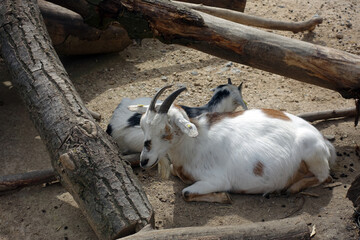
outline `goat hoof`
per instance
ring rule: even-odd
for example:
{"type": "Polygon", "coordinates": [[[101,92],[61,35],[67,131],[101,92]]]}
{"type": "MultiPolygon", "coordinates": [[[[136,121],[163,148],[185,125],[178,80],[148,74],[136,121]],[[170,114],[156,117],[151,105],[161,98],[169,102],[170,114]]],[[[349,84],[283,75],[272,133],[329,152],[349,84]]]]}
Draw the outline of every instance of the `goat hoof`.
{"type": "Polygon", "coordinates": [[[186,201],[189,200],[190,196],[190,192],[189,191],[185,191],[182,195],[183,195],[183,197],[186,201]]]}

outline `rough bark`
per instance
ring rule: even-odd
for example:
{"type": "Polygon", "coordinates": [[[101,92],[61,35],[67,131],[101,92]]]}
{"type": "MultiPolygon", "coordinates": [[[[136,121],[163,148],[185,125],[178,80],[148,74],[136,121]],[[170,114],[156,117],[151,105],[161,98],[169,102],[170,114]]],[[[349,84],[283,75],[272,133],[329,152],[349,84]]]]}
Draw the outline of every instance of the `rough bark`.
{"type": "Polygon", "coordinates": [[[198,239],[207,240],[220,239],[224,240],[237,239],[252,239],[291,240],[310,239],[310,233],[305,221],[298,217],[294,218],[290,218],[265,222],[253,223],[245,224],[234,226],[206,227],[196,227],[178,228],[162,230],[156,230],[141,232],[137,234],[123,238],[123,240],[160,240],[175,239],[179,240],[198,239]]]}
{"type": "Polygon", "coordinates": [[[43,0],[39,0],[38,3],[48,31],[54,47],[58,54],[65,55],[80,55],[104,53],[118,52],[126,48],[132,42],[128,36],[126,30],[117,23],[115,22],[103,30],[97,29],[84,23],[83,19],[79,14],[49,2],[43,0]]]}
{"type": "Polygon", "coordinates": [[[244,11],[246,4],[246,0],[203,0],[180,0],[181,2],[185,2],[199,4],[221,8],[229,9],[237,11],[244,12],[244,11]]]}
{"type": "Polygon", "coordinates": [[[75,89],[53,48],[42,19],[36,0],[3,0],[0,9],[0,35],[1,53],[12,75],[13,83],[23,99],[33,121],[50,154],[53,167],[57,173],[61,183],[73,196],[97,235],[101,239],[110,239],[134,233],[149,223],[153,223],[153,213],[152,208],[139,182],[129,166],[120,159],[117,148],[103,130],[95,123],[75,89]]]}
{"type": "Polygon", "coordinates": [[[313,31],[318,24],[322,23],[323,19],[322,17],[315,17],[306,21],[294,22],[290,22],[278,21],[261,17],[249,15],[241,12],[220,8],[206,6],[199,4],[188,3],[184,3],[179,1],[172,1],[172,2],[184,5],[192,9],[207,13],[214,16],[228,20],[233,22],[251,26],[265,28],[274,30],[291,31],[295,33],[299,32],[308,31],[313,31]]]}
{"type": "MultiPolygon", "coordinates": [[[[104,0],[95,3],[91,6],[87,6],[87,11],[79,9],[79,14],[88,19],[88,22],[100,27],[104,21],[101,16],[106,16],[106,19],[117,19],[127,31],[130,37],[140,39],[144,38],[155,37],[168,44],[172,43],[186,46],[229,60],[308,83],[316,85],[337,91],[345,98],[360,98],[360,57],[346,52],[285,37],[238,24],[200,12],[194,11],[178,4],[163,0],[104,0]]],[[[61,2],[69,2],[69,0],[64,0],[61,2]]]]}

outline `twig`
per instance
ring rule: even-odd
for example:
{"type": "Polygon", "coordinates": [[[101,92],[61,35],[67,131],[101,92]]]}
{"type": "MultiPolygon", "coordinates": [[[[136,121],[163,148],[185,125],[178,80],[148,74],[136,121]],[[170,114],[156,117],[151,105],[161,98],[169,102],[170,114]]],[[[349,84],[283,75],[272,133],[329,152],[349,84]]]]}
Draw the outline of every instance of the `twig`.
{"type": "Polygon", "coordinates": [[[46,183],[57,181],[53,169],[49,169],[45,170],[41,170],[22,173],[12,175],[0,176],[0,192],[11,190],[13,190],[17,188],[46,183]]]}
{"type": "Polygon", "coordinates": [[[297,116],[302,118],[310,122],[311,122],[319,120],[324,120],[334,118],[347,117],[351,117],[355,116],[356,110],[356,108],[346,108],[348,109],[336,110],[322,111],[305,113],[297,115],[297,116]]]}
{"type": "Polygon", "coordinates": [[[88,109],[88,110],[91,115],[95,120],[100,121],[101,119],[101,114],[94,111],[88,109]]]}
{"type": "Polygon", "coordinates": [[[228,20],[234,22],[250,26],[259,27],[263,28],[276,30],[291,31],[295,33],[305,31],[313,31],[317,25],[323,22],[323,17],[315,17],[307,21],[299,22],[286,22],[273,20],[255,16],[248,15],[241,12],[221,8],[205,6],[201,4],[186,3],[177,1],[172,1],[172,2],[184,5],[192,9],[207,13],[214,16],[228,20]]]}

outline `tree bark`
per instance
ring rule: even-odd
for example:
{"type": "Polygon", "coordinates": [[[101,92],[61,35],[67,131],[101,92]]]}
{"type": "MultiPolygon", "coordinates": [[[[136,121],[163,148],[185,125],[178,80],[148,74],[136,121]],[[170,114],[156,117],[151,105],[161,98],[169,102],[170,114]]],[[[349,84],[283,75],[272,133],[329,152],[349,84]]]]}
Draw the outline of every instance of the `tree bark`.
{"type": "Polygon", "coordinates": [[[131,44],[132,41],[129,38],[125,29],[115,22],[107,27],[106,29],[102,30],[91,27],[84,23],[83,19],[79,14],[49,2],[43,0],[39,0],[38,3],[48,31],[54,47],[58,54],[63,55],[80,55],[104,53],[117,52],[121,51],[131,44]]]}
{"type": "Polygon", "coordinates": [[[0,9],[0,35],[1,53],[13,77],[13,83],[23,99],[33,121],[50,154],[53,167],[57,173],[61,183],[73,196],[95,232],[100,239],[112,239],[134,233],[149,223],[153,224],[153,210],[139,182],[129,166],[120,159],[117,148],[108,135],[95,123],[75,89],[54,50],[42,19],[36,0],[3,0],[0,9]]]}
{"type": "MultiPolygon", "coordinates": [[[[345,98],[360,98],[360,57],[346,52],[285,37],[238,24],[203,13],[195,11],[178,4],[163,0],[105,0],[87,6],[86,10],[78,5],[76,7],[82,16],[95,26],[101,26],[103,22],[102,15],[109,19],[117,19],[127,31],[130,37],[139,39],[155,37],[168,44],[178,44],[193,48],[215,56],[301,81],[337,91],[345,98]]],[[[65,3],[71,0],[61,0],[65,3]]]]}
{"type": "Polygon", "coordinates": [[[198,239],[207,240],[220,239],[224,240],[237,239],[263,239],[282,240],[284,239],[291,240],[310,239],[310,233],[305,221],[298,217],[294,218],[290,218],[265,222],[252,223],[233,226],[205,227],[193,227],[179,228],[160,230],[155,230],[143,232],[123,238],[122,240],[160,240],[175,239],[179,240],[198,239]]]}

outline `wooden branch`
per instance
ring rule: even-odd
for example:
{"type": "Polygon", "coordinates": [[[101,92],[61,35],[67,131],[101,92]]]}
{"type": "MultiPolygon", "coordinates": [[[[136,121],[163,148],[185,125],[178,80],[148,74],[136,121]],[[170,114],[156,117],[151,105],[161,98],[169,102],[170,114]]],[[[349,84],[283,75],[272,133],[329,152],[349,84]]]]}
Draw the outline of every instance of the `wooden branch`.
{"type": "Polygon", "coordinates": [[[252,223],[235,226],[202,227],[193,227],[179,228],[160,230],[156,230],[140,232],[138,234],[132,235],[122,239],[123,240],[157,240],[178,239],[176,240],[199,239],[205,240],[220,239],[224,240],[231,239],[270,239],[274,240],[279,239],[295,240],[304,239],[310,239],[310,232],[305,221],[298,217],[294,218],[290,218],[265,222],[252,223]]]}
{"type": "Polygon", "coordinates": [[[229,9],[237,11],[244,12],[244,11],[246,4],[246,0],[216,0],[218,1],[210,0],[180,0],[181,2],[185,2],[197,4],[202,4],[207,6],[211,6],[221,8],[229,9]]]}
{"type": "Polygon", "coordinates": [[[275,30],[291,31],[295,33],[299,32],[308,31],[313,31],[317,25],[323,22],[323,17],[315,17],[307,21],[299,22],[288,22],[278,21],[250,15],[240,12],[221,8],[211,7],[206,6],[199,4],[186,3],[179,1],[172,1],[172,2],[184,5],[192,9],[207,13],[214,16],[228,20],[234,22],[250,26],[265,28],[275,30]]]}
{"type": "Polygon", "coordinates": [[[321,111],[315,112],[304,113],[297,115],[297,116],[302,118],[310,122],[316,121],[319,120],[325,120],[333,118],[337,118],[344,117],[344,118],[349,117],[354,117],[356,114],[356,108],[349,108],[345,109],[337,110],[321,111]]]}
{"type": "Polygon", "coordinates": [[[118,24],[111,24],[105,29],[100,30],[85,24],[82,17],[78,14],[74,12],[49,2],[43,0],[39,0],[38,3],[54,47],[58,54],[65,55],[79,55],[103,53],[118,52],[126,48],[132,42],[128,36],[126,30],[118,24]]]}
{"type": "Polygon", "coordinates": [[[29,186],[46,183],[57,181],[55,174],[53,169],[49,169],[45,170],[33,171],[29,172],[16,174],[12,175],[0,176],[0,192],[17,189],[17,188],[29,186]]]}
{"type": "Polygon", "coordinates": [[[0,9],[0,36],[1,54],[11,73],[13,82],[29,111],[31,117],[50,154],[52,165],[62,185],[71,193],[99,239],[112,239],[135,233],[148,224],[154,224],[153,210],[139,182],[129,166],[119,158],[119,153],[116,146],[108,135],[95,123],[75,89],[54,50],[42,19],[36,0],[3,0],[0,9]]]}
{"type": "MultiPolygon", "coordinates": [[[[360,56],[334,49],[294,39],[288,38],[271,33],[235,23],[200,12],[195,11],[178,4],[163,0],[102,0],[101,5],[101,13],[95,19],[94,15],[84,16],[92,19],[93,25],[102,26],[101,16],[105,15],[109,18],[117,19],[127,31],[131,38],[149,38],[156,37],[165,43],[178,44],[193,48],[224,59],[243,64],[304,82],[316,85],[337,91],[345,98],[360,98],[360,56]],[[122,12],[120,17],[116,13],[122,12]]],[[[100,8],[97,4],[87,6],[94,11],[100,8]]],[[[71,0],[61,0],[67,2],[71,0]]]]}

